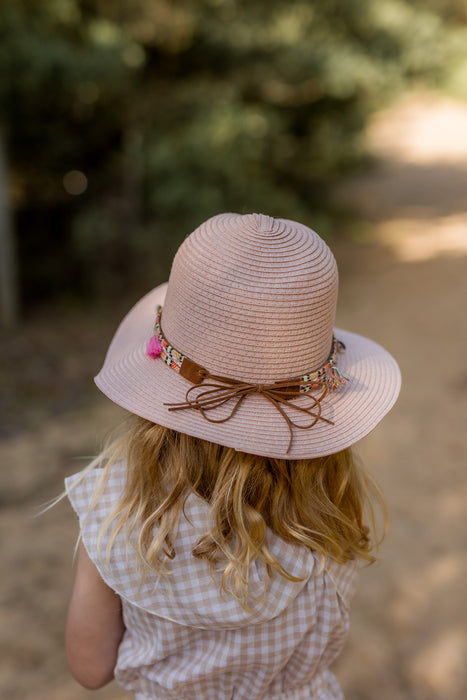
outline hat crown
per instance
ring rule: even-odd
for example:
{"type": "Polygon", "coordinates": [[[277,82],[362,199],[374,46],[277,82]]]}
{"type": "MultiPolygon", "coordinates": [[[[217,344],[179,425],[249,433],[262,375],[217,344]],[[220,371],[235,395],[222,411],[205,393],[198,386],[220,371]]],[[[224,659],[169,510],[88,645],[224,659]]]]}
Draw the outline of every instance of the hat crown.
{"type": "Polygon", "coordinates": [[[319,368],[326,362],[331,348],[337,301],[338,283],[337,267],[333,254],[323,240],[310,228],[292,221],[256,214],[245,215],[221,214],[210,219],[197,228],[182,244],[173,261],[162,317],[162,332],[173,347],[212,373],[249,382],[271,382],[296,377],[319,368]]]}

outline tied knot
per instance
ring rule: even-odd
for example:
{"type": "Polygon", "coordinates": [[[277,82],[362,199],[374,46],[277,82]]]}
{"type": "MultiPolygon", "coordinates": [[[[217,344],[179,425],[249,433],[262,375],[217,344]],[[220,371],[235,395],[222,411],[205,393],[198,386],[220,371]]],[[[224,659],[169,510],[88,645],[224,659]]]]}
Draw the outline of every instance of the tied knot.
{"type": "Polygon", "coordinates": [[[257,394],[266,399],[279,413],[288,426],[290,438],[287,452],[290,452],[293,436],[293,428],[302,429],[312,428],[319,420],[333,426],[333,421],[323,417],[321,403],[326,395],[349,382],[350,378],[340,370],[337,364],[337,354],[345,350],[345,345],[333,336],[330,352],[326,362],[319,368],[297,378],[279,381],[270,384],[250,383],[213,374],[172,346],[163,334],[161,326],[162,307],[158,305],[154,327],[154,339],[148,343],[146,354],[153,359],[159,357],[171,368],[193,385],[186,392],[185,401],[173,404],[165,404],[169,411],[192,409],[197,410],[208,421],[214,423],[224,423],[233,417],[247,396],[257,394]]]}
{"type": "Polygon", "coordinates": [[[267,399],[281,415],[287,424],[290,437],[287,452],[289,452],[293,437],[293,428],[308,429],[320,421],[333,425],[332,421],[322,416],[321,402],[328,392],[328,385],[321,385],[322,390],[318,397],[309,393],[305,396],[300,393],[300,380],[287,380],[275,382],[271,384],[261,384],[249,383],[216,375],[212,375],[206,372],[201,383],[190,387],[187,391],[183,402],[172,404],[166,404],[169,411],[174,411],[190,409],[198,410],[207,421],[214,423],[224,423],[231,419],[238,410],[246,397],[253,394],[258,394],[267,399]],[[217,417],[210,412],[223,408],[227,403],[231,403],[226,414],[217,417]],[[293,403],[292,399],[302,396],[304,400],[299,404],[293,403]],[[299,417],[307,419],[305,424],[296,422],[299,417]],[[295,420],[288,414],[295,413],[295,420]]]}

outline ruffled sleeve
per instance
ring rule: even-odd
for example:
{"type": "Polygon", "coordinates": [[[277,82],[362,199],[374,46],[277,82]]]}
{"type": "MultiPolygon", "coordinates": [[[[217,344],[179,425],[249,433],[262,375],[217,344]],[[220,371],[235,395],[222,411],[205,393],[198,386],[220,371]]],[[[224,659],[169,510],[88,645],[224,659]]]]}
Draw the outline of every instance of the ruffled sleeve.
{"type": "Polygon", "coordinates": [[[80,472],[65,479],[65,489],[72,506],[78,517],[82,541],[90,558],[96,566],[101,576],[111,587],[115,588],[112,575],[105,565],[105,552],[107,537],[102,537],[102,528],[108,517],[119,503],[122,496],[126,480],[124,463],[115,463],[106,476],[101,468],[86,472],[80,472]]]}

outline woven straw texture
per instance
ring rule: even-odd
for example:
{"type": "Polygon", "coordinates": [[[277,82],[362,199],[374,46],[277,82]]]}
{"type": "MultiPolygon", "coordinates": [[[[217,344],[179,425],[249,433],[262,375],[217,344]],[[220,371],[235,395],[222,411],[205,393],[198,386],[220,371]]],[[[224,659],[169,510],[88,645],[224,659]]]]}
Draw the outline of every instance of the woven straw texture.
{"type": "MultiPolygon", "coordinates": [[[[221,214],[205,222],[186,239],[175,256],[169,282],[154,289],[136,304],[122,322],[111,343],[102,369],[96,378],[97,386],[112,400],[133,413],[182,432],[253,454],[298,459],[330,454],[353,444],[373,429],[394,404],[400,389],[400,373],[396,362],[384,349],[369,339],[334,327],[338,288],[338,274],[334,256],[322,239],[310,229],[298,223],[257,214],[221,214]],[[321,367],[329,356],[333,334],[346,345],[346,352],[338,357],[338,367],[350,377],[350,383],[329,394],[322,402],[323,415],[335,424],[319,422],[309,429],[294,429],[292,446],[288,452],[289,430],[279,411],[262,396],[255,393],[247,397],[237,412],[226,423],[210,423],[197,410],[169,411],[165,404],[183,402],[191,384],[163,362],[146,356],[146,345],[153,332],[157,304],[163,304],[162,332],[173,347],[214,374],[253,383],[266,383],[298,377],[321,367]]],[[[232,407],[216,408],[215,419],[227,417],[232,407]]],[[[293,399],[297,405],[307,405],[307,397],[293,399]]],[[[310,423],[306,415],[299,423],[310,423]]]]}

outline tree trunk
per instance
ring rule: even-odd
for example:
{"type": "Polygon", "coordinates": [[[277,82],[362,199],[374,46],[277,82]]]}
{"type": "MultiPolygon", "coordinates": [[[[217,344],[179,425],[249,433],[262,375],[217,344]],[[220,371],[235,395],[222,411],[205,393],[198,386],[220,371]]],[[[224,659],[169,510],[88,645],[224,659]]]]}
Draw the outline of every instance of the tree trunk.
{"type": "Polygon", "coordinates": [[[13,231],[9,203],[6,156],[6,150],[2,131],[0,129],[0,323],[3,328],[10,328],[17,323],[19,315],[19,297],[17,277],[17,265],[13,231]]]}

